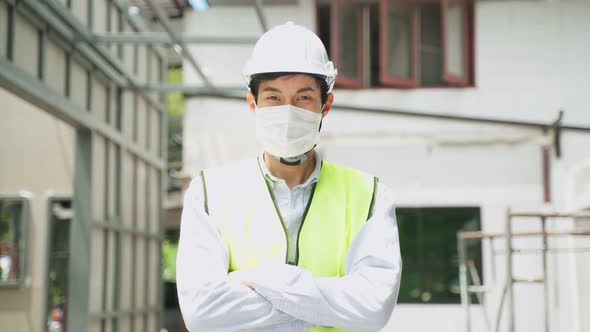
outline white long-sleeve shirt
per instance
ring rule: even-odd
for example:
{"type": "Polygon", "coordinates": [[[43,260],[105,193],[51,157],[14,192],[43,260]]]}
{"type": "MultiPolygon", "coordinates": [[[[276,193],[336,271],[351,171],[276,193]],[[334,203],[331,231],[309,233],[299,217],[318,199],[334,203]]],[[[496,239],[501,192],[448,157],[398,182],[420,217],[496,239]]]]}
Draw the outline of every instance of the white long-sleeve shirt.
{"type": "MultiPolygon", "coordinates": [[[[345,275],[341,277],[313,277],[310,272],[300,267],[284,264],[264,266],[254,269],[234,271],[228,275],[229,260],[227,247],[204,208],[205,203],[201,178],[194,178],[185,194],[177,261],[177,286],[180,306],[187,328],[192,331],[275,331],[288,332],[303,331],[318,326],[327,326],[356,331],[376,331],[387,323],[397,299],[401,274],[401,260],[393,196],[389,187],[379,183],[372,215],[355,237],[347,252],[345,262],[345,275]],[[240,283],[249,280],[254,286],[254,290],[240,283]]],[[[312,185],[317,181],[321,168],[319,154],[315,153],[316,167],[308,179],[302,184],[289,189],[284,180],[274,177],[266,167],[261,156],[259,161],[266,178],[270,181],[289,236],[295,242],[304,211],[310,198],[312,185]]],[[[227,183],[228,191],[232,191],[232,183],[227,183]]]]}

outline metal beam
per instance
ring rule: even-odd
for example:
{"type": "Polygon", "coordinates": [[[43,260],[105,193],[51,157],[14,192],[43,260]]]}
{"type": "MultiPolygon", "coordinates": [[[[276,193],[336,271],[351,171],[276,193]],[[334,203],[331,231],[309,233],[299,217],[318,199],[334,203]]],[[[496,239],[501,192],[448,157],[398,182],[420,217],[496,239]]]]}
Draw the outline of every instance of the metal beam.
{"type": "MultiPolygon", "coordinates": [[[[132,74],[127,71],[121,61],[115,59],[107,49],[93,44],[92,33],[74,17],[72,13],[61,3],[52,0],[48,0],[42,3],[34,0],[24,0],[25,5],[36,15],[50,25],[51,29],[56,32],[68,42],[73,44],[77,41],[84,40],[87,44],[78,44],[75,49],[118,85],[125,87],[135,87],[139,85],[137,78],[132,74]],[[59,16],[59,17],[51,11],[54,10],[59,16]],[[72,27],[67,26],[64,21],[72,27]],[[52,10],[47,7],[48,5],[52,10]]],[[[157,101],[147,95],[142,96],[150,106],[162,112],[166,112],[157,101]]],[[[19,10],[26,10],[23,6],[19,6],[19,10]]]]}
{"type": "MultiPolygon", "coordinates": [[[[71,42],[76,39],[76,33],[71,29],[59,18],[55,15],[45,6],[38,1],[30,0],[24,0],[26,8],[22,5],[17,8],[21,11],[26,11],[27,8],[29,9],[39,18],[47,23],[53,32],[57,33],[67,41],[71,42]]],[[[115,70],[103,59],[94,52],[89,45],[77,45],[76,50],[92,63],[96,65],[100,70],[117,84],[123,86],[127,83],[124,77],[115,70]]],[[[82,33],[83,31],[77,31],[77,33],[82,33]]]]}
{"type": "Polygon", "coordinates": [[[181,54],[192,66],[201,78],[206,87],[214,88],[212,84],[202,70],[190,51],[186,45],[183,41],[179,39],[172,27],[171,23],[167,15],[161,7],[153,0],[146,0],[146,2],[149,6],[154,12],[161,24],[174,42],[180,46],[181,50],[181,54]]]}
{"type": "MultiPolygon", "coordinates": [[[[123,0],[114,0],[113,2],[116,7],[121,11],[122,15],[128,18],[129,23],[141,33],[148,33],[150,30],[149,26],[147,26],[145,21],[141,15],[130,15],[128,8],[127,1],[123,0]]],[[[153,49],[156,54],[162,59],[166,58],[166,51],[158,47],[154,47],[153,49]]]]}
{"type": "Polygon", "coordinates": [[[33,78],[21,69],[4,58],[0,57],[0,86],[20,97],[27,100],[30,103],[44,110],[63,121],[77,128],[87,128],[101,134],[151,165],[159,169],[165,169],[165,162],[145,150],[139,144],[132,142],[120,132],[103,122],[98,120],[91,114],[75,106],[70,100],[54,91],[42,82],[33,78]]]}
{"type": "Polygon", "coordinates": [[[240,95],[243,97],[247,91],[247,87],[221,87],[211,88],[200,85],[169,84],[157,84],[155,85],[146,85],[138,87],[137,89],[148,92],[162,92],[166,93],[171,92],[180,92],[186,94],[199,94],[214,93],[218,92],[231,94],[235,93],[240,95]]]}
{"type": "MultiPolygon", "coordinates": [[[[477,123],[484,123],[492,125],[501,125],[534,129],[549,130],[554,126],[553,122],[549,123],[526,121],[520,121],[504,119],[499,119],[480,117],[472,117],[456,115],[436,113],[411,111],[406,111],[397,109],[375,108],[358,105],[334,104],[331,108],[343,111],[354,111],[364,113],[369,113],[430,119],[477,123]]],[[[237,94],[232,91],[224,91],[216,90],[215,92],[185,93],[185,98],[204,97],[208,97],[243,101],[245,96],[237,94]]],[[[590,127],[586,126],[562,125],[558,127],[562,130],[586,132],[590,133],[590,127]]]]}
{"type": "MultiPolygon", "coordinates": [[[[146,44],[172,46],[177,43],[166,33],[156,33],[144,32],[142,33],[118,33],[96,34],[94,36],[94,42],[101,44],[146,44]]],[[[218,44],[241,45],[254,45],[259,37],[210,37],[202,36],[180,35],[177,39],[186,44],[209,44],[214,45],[218,44]]]]}
{"type": "Polygon", "coordinates": [[[261,25],[262,31],[264,32],[268,31],[268,27],[266,19],[263,12],[263,5],[262,0],[255,0],[255,8],[257,16],[258,16],[259,22],[261,25]]]}
{"type": "Polygon", "coordinates": [[[179,14],[180,15],[182,16],[183,15],[183,11],[184,7],[180,2],[180,0],[173,0],[173,1],[175,5],[178,10],[179,14]]]}
{"type": "Polygon", "coordinates": [[[111,319],[124,317],[128,317],[134,315],[144,314],[149,313],[160,312],[160,306],[148,306],[150,307],[127,309],[115,310],[103,312],[94,312],[90,313],[90,319],[94,320],[111,319]]]}

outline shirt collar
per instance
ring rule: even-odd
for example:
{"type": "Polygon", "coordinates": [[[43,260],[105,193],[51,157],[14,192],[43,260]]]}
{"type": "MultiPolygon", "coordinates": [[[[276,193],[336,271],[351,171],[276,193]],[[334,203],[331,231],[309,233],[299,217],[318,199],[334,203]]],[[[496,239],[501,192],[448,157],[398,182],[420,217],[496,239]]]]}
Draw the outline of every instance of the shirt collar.
{"type": "MultiPolygon", "coordinates": [[[[322,161],[320,154],[314,149],[313,152],[316,162],[315,168],[308,178],[304,183],[295,187],[307,187],[312,184],[318,181],[321,169],[322,161]]],[[[262,152],[257,159],[265,178],[271,181],[273,185],[279,182],[284,182],[284,180],[276,177],[269,171],[264,161],[264,152],[262,152]]]]}

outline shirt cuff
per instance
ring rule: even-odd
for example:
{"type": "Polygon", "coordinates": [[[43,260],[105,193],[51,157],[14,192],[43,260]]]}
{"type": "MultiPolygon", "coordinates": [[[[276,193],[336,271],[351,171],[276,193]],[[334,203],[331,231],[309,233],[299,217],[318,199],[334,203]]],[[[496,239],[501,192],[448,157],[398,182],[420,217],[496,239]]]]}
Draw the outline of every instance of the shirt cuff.
{"type": "Polygon", "coordinates": [[[259,268],[253,276],[252,283],[254,290],[271,302],[274,308],[297,318],[300,312],[306,309],[302,308],[303,298],[309,299],[313,297],[312,293],[315,286],[312,274],[308,271],[300,267],[284,264],[266,266],[259,268]]]}

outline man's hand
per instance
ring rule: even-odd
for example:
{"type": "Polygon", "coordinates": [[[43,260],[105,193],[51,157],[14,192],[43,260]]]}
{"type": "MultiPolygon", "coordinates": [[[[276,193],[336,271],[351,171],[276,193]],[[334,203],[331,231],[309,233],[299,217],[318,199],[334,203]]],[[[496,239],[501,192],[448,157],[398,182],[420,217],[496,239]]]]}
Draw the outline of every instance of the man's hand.
{"type": "Polygon", "coordinates": [[[247,287],[254,289],[252,281],[253,280],[253,276],[254,270],[252,269],[241,269],[243,270],[238,270],[230,272],[228,275],[228,281],[238,283],[247,287]]]}

